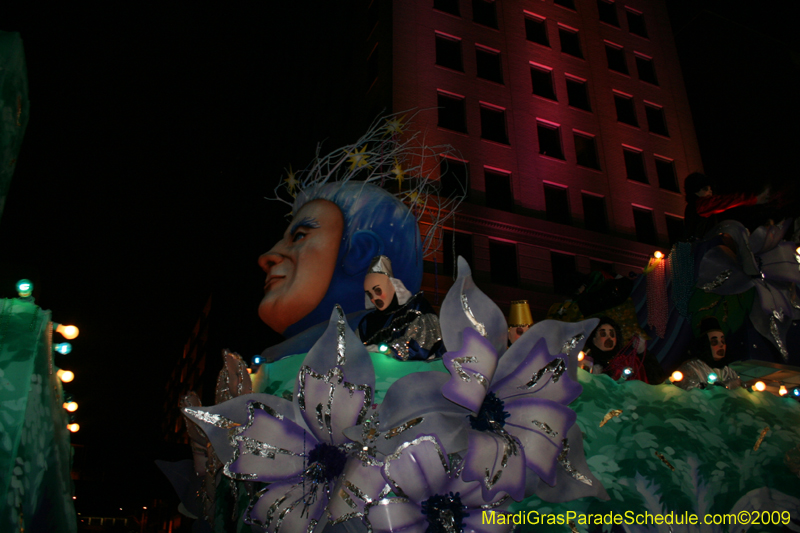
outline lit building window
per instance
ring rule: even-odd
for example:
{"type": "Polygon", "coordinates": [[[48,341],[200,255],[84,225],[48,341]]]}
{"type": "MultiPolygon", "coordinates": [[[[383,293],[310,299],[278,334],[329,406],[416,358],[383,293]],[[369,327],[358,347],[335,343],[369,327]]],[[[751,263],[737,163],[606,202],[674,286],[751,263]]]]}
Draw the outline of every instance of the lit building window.
{"type": "Polygon", "coordinates": [[[485,104],[481,104],[480,108],[481,126],[481,137],[484,139],[505,144],[509,144],[506,125],[505,109],[496,107],[485,104]]]}
{"type": "Polygon", "coordinates": [[[611,70],[622,73],[627,75],[629,73],[624,50],[621,46],[606,42],[605,45],[608,67],[611,70]]]}
{"type": "Polygon", "coordinates": [[[639,80],[658,86],[658,82],[654,65],[652,58],[636,53],[635,58],[639,80]]]}
{"type": "Polygon", "coordinates": [[[509,173],[494,169],[484,169],[486,206],[492,208],[510,212],[514,211],[514,202],[511,179],[511,174],[509,173]]]}
{"type": "Polygon", "coordinates": [[[615,2],[609,2],[605,0],[597,0],[597,4],[599,16],[599,20],[607,24],[614,26],[619,27],[619,24],[615,2]]]}
{"type": "Polygon", "coordinates": [[[648,36],[644,17],[642,13],[626,9],[629,32],[642,37],[647,38],[648,36]]]}
{"type": "Polygon", "coordinates": [[[450,158],[443,158],[440,164],[440,184],[439,195],[443,197],[450,197],[456,194],[462,194],[469,191],[468,170],[468,162],[450,158]]]}
{"type": "Polygon", "coordinates": [[[576,154],[577,164],[581,166],[599,170],[600,168],[598,157],[595,136],[573,131],[573,135],[576,154]]]}
{"type": "Polygon", "coordinates": [[[586,81],[578,78],[574,78],[570,76],[566,76],[566,81],[568,100],[569,106],[591,112],[591,107],[588,92],[588,86],[586,81]]]}
{"type": "Polygon", "coordinates": [[[550,46],[547,28],[546,19],[534,15],[526,12],[525,15],[525,22],[526,40],[548,47],[550,46]]]}
{"type": "Polygon", "coordinates": [[[637,206],[633,206],[634,223],[635,227],[637,241],[647,244],[656,245],[658,244],[656,231],[653,218],[653,214],[651,209],[637,206]]]}
{"type": "Polygon", "coordinates": [[[539,65],[531,63],[530,67],[530,71],[532,86],[532,92],[536,95],[553,100],[557,100],[554,88],[552,72],[552,69],[539,65]]]}
{"type": "Polygon", "coordinates": [[[662,107],[651,104],[645,103],[645,110],[649,131],[664,136],[669,137],[666,121],[662,107]]]}
{"type": "Polygon", "coordinates": [[[668,159],[656,156],[655,161],[656,171],[660,188],[674,192],[680,192],[676,177],[673,161],[668,159]]]}
{"type": "Polygon", "coordinates": [[[575,255],[567,254],[551,251],[551,265],[554,289],[556,294],[567,295],[571,294],[574,288],[574,283],[576,270],[575,255]]]}
{"type": "Polygon", "coordinates": [[[450,36],[442,34],[437,32],[435,38],[436,65],[463,72],[462,52],[460,39],[450,36]]]}
{"type": "Polygon", "coordinates": [[[490,49],[476,45],[476,55],[477,77],[501,84],[503,84],[503,78],[500,51],[490,49]]]}
{"type": "Polygon", "coordinates": [[[460,96],[439,91],[437,100],[438,104],[438,126],[448,129],[460,132],[467,133],[464,98],[460,96]]]}
{"type": "Polygon", "coordinates": [[[643,183],[648,183],[645,168],[643,156],[642,152],[638,150],[626,147],[623,148],[625,165],[627,174],[627,179],[643,183]]]}
{"type": "Polygon", "coordinates": [[[553,222],[568,225],[572,225],[572,219],[571,215],[567,188],[553,184],[544,183],[546,215],[547,220],[553,222]]]}
{"type": "Polygon", "coordinates": [[[556,125],[547,122],[537,121],[537,128],[539,147],[539,154],[563,160],[564,158],[560,134],[560,127],[556,125]]]}
{"type": "Polygon", "coordinates": [[[490,268],[491,282],[497,284],[511,286],[518,286],[517,250],[515,244],[491,240],[489,242],[490,268]]]}
{"type": "Polygon", "coordinates": [[[497,22],[496,3],[497,2],[485,0],[472,0],[473,16],[473,22],[496,29],[498,26],[497,22]]]}
{"type": "Polygon", "coordinates": [[[638,127],[638,121],[636,115],[633,98],[630,96],[618,93],[614,93],[614,98],[618,121],[629,125],[638,127]]]}
{"type": "Polygon", "coordinates": [[[582,59],[583,55],[579,35],[577,30],[565,27],[560,25],[559,28],[559,35],[561,46],[561,51],[566,54],[582,59]]]}
{"type": "Polygon", "coordinates": [[[584,216],[584,225],[586,229],[602,233],[608,233],[609,229],[605,201],[604,197],[586,193],[582,193],[582,197],[584,216]]]}
{"type": "Polygon", "coordinates": [[[668,237],[671,244],[681,241],[685,235],[685,230],[684,219],[678,216],[665,214],[668,237]]]}

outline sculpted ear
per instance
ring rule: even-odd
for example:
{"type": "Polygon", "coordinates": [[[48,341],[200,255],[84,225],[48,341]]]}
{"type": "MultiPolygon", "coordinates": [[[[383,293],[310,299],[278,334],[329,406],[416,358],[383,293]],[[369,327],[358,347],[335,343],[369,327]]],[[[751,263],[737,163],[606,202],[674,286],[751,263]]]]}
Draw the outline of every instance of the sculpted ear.
{"type": "Polygon", "coordinates": [[[353,276],[365,272],[372,258],[383,254],[383,241],[379,235],[369,230],[359,230],[352,235],[345,255],[343,259],[343,268],[345,273],[349,276],[353,276]]]}

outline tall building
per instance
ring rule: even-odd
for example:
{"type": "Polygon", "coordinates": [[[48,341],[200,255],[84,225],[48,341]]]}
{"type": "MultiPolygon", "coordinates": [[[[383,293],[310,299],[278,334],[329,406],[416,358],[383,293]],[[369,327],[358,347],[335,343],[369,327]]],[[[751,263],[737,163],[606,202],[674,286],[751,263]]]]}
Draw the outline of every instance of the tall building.
{"type": "MultiPolygon", "coordinates": [[[[450,176],[469,175],[470,196],[446,234],[436,264],[426,264],[425,291],[442,293],[448,283],[432,272],[450,274],[453,252],[467,257],[482,288],[506,309],[510,300],[527,298],[540,318],[551,303],[567,295],[573,274],[612,269],[621,274],[641,270],[656,247],[666,247],[682,234],[684,202],[681,185],[686,174],[703,169],[665,3],[660,0],[406,0],[393,2],[390,24],[385,17],[375,26],[391,26],[391,46],[372,43],[369,62],[379,53],[391,58],[392,110],[422,109],[414,126],[424,131],[428,145],[449,144],[461,152],[461,158],[447,160],[441,169],[444,188],[450,176]]],[[[380,68],[370,67],[378,77],[370,89],[381,88],[380,68]]]]}

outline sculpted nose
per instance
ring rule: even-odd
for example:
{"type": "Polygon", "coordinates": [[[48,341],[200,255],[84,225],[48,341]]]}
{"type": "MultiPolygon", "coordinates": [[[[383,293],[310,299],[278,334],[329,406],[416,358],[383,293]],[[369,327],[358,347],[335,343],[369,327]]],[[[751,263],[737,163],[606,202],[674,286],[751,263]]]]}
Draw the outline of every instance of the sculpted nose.
{"type": "Polygon", "coordinates": [[[269,251],[261,255],[258,260],[258,264],[264,271],[268,273],[271,268],[283,261],[283,256],[276,251],[277,245],[269,251]]]}

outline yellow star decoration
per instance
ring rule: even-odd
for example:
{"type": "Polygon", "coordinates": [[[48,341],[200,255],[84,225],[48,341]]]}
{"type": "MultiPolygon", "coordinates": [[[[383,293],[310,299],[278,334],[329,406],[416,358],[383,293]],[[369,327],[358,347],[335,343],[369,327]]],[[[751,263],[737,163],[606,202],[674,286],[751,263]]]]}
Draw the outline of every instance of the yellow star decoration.
{"type": "Polygon", "coordinates": [[[404,172],[400,164],[395,160],[395,164],[391,172],[394,176],[398,183],[398,190],[402,190],[402,184],[404,180],[405,176],[404,172]]]}
{"type": "Polygon", "coordinates": [[[424,202],[420,195],[418,191],[414,191],[410,193],[409,193],[406,198],[409,199],[411,203],[415,203],[419,205],[424,205],[424,202]]]}
{"type": "Polygon", "coordinates": [[[403,131],[405,115],[399,118],[395,117],[389,120],[386,120],[386,133],[390,135],[401,134],[403,131]]]}
{"type": "Polygon", "coordinates": [[[357,149],[349,155],[348,159],[350,162],[350,170],[352,170],[366,166],[368,168],[372,168],[368,163],[369,155],[363,153],[367,150],[367,145],[364,145],[360,151],[357,149]]]}
{"type": "Polygon", "coordinates": [[[295,173],[290,166],[287,171],[288,177],[283,181],[287,184],[287,188],[291,196],[294,197],[296,196],[295,188],[300,184],[296,177],[295,173]]]}

